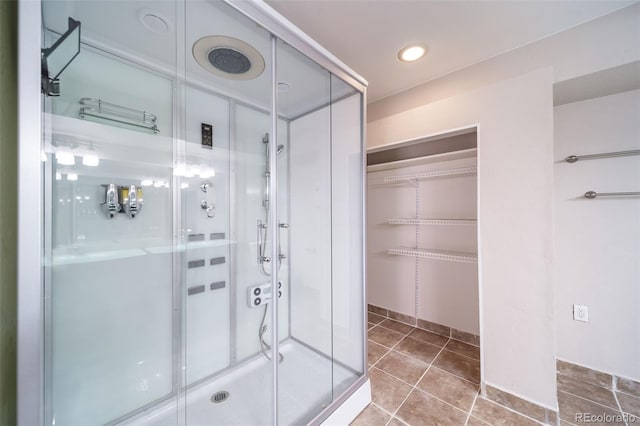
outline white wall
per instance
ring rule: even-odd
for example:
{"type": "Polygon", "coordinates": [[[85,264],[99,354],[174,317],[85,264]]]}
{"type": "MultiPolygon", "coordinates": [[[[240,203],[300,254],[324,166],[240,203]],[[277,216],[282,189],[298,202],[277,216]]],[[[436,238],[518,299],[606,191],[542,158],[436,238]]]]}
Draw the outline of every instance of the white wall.
{"type": "Polygon", "coordinates": [[[383,183],[385,176],[396,175],[398,170],[390,170],[368,173],[367,212],[367,303],[392,310],[396,312],[415,317],[415,295],[416,263],[415,258],[400,256],[391,256],[386,253],[389,248],[401,246],[409,247],[416,245],[416,232],[415,227],[390,225],[386,222],[391,218],[406,218],[415,217],[416,213],[415,199],[416,195],[416,188],[410,185],[388,185],[383,183]]]}
{"type": "Polygon", "coordinates": [[[556,409],[554,313],[551,273],[552,243],[552,143],[553,139],[552,72],[548,67],[521,76],[386,117],[368,124],[368,147],[375,147],[478,124],[479,245],[480,297],[480,328],[482,347],[482,380],[486,383],[498,387],[549,408],[556,409]]]}
{"type": "Polygon", "coordinates": [[[516,49],[474,65],[461,69],[406,91],[370,104],[368,110],[368,120],[373,121],[392,114],[472,90],[529,72],[547,66],[553,66],[553,81],[558,82],[628,63],[640,60],[640,50],[638,43],[640,36],[640,4],[635,4],[621,10],[516,49]]]}
{"type": "Polygon", "coordinates": [[[624,198],[588,200],[580,196],[589,190],[604,192],[629,191],[640,191],[640,156],[579,161],[571,165],[562,160],[569,155],[640,149],[640,91],[636,90],[615,95],[559,106],[554,109],[555,128],[554,133],[555,270],[557,332],[557,357],[567,361],[636,380],[640,380],[640,206],[637,198],[624,198]],[[587,305],[589,309],[589,323],[583,323],[572,320],[572,307],[574,303],[587,305]]]}

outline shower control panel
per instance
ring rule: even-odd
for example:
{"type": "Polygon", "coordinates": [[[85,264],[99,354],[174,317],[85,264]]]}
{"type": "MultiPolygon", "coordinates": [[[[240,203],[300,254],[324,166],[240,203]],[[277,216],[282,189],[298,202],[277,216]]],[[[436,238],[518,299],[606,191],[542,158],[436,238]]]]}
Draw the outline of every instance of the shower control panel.
{"type": "Polygon", "coordinates": [[[201,123],[201,143],[203,147],[213,148],[213,126],[210,124],[205,123],[201,123]]]}
{"type": "MultiPolygon", "coordinates": [[[[248,303],[249,307],[254,308],[260,307],[270,302],[272,298],[272,287],[270,282],[261,285],[253,286],[248,288],[248,303]]],[[[282,297],[282,282],[278,282],[278,298],[282,297]]]]}

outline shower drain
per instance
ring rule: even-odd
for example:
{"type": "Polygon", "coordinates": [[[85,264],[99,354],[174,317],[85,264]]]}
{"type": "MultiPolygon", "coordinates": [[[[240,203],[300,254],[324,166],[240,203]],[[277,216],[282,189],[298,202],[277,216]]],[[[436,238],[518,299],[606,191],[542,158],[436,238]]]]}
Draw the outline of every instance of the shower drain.
{"type": "Polygon", "coordinates": [[[221,403],[225,401],[229,396],[229,392],[227,391],[220,391],[215,393],[211,396],[210,401],[213,403],[221,403]]]}

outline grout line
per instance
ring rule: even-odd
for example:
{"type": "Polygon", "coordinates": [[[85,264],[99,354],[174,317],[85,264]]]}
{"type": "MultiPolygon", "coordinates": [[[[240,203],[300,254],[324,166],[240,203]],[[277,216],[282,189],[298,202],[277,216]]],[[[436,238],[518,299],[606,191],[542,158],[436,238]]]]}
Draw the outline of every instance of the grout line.
{"type": "MultiPolygon", "coordinates": [[[[393,415],[395,417],[398,412],[412,393],[417,389],[416,387],[417,383],[419,383],[429,370],[431,366],[432,362],[431,364],[430,362],[425,371],[418,380],[417,380],[415,385],[411,385],[412,388],[407,395],[399,405],[396,409],[393,415]]],[[[390,375],[394,378],[396,376],[390,375]]],[[[403,381],[403,382],[408,384],[408,383],[403,381]]]]}
{"type": "MultiPolygon", "coordinates": [[[[480,386],[480,384],[472,381],[455,373],[449,371],[445,369],[438,366],[433,365],[437,357],[438,357],[445,348],[448,341],[440,348],[438,353],[434,357],[428,364],[433,367],[443,371],[448,374],[465,381],[475,386],[480,386]]],[[[426,363],[425,361],[418,358],[408,353],[403,352],[399,350],[397,352],[410,357],[421,362],[426,363]]],[[[440,346],[434,344],[417,339],[413,338],[414,339],[432,346],[438,347],[440,346]]],[[[458,355],[465,356],[456,352],[447,350],[447,352],[452,352],[458,355]]],[[[479,360],[468,357],[465,357],[477,362],[479,360]]],[[[405,336],[411,338],[411,336],[405,336]]]]}
{"type": "Polygon", "coordinates": [[[488,398],[480,397],[483,399],[488,402],[496,405],[521,417],[523,417],[534,422],[535,423],[540,425],[545,426],[545,423],[535,419],[527,415],[517,411],[505,405],[503,405],[488,398]]]}
{"type": "Polygon", "coordinates": [[[462,343],[466,345],[471,346],[475,348],[479,348],[479,346],[463,341],[459,339],[457,339],[452,336],[450,336],[450,339],[454,341],[462,343]]]}
{"type": "MultiPolygon", "coordinates": [[[[386,327],[382,323],[376,324],[380,327],[385,328],[383,329],[388,330],[399,334],[403,334],[402,332],[386,327]]],[[[405,337],[410,333],[414,330],[412,330],[408,333],[406,335],[405,333],[403,337],[405,337]]]]}
{"type": "MultiPolygon", "coordinates": [[[[380,343],[376,342],[372,340],[372,342],[373,342],[385,348],[388,348],[387,352],[384,353],[375,363],[371,364],[371,367],[374,367],[381,360],[392,351],[395,347],[399,345],[399,343],[403,341],[405,337],[407,337],[409,333],[410,333],[414,330],[411,330],[410,332],[404,335],[403,336],[398,342],[391,347],[389,347],[380,343]]],[[[396,333],[401,334],[403,333],[396,332],[396,333]]],[[[381,327],[386,330],[389,330],[385,328],[381,327]]]]}
{"type": "Polygon", "coordinates": [[[617,376],[613,375],[612,380],[613,381],[612,386],[612,390],[613,396],[621,415],[622,415],[623,422],[624,422],[626,426],[629,426],[629,422],[625,419],[624,414],[624,412],[622,408],[616,393],[617,385],[617,376]]]}
{"type": "Polygon", "coordinates": [[[414,391],[418,391],[424,393],[445,404],[448,405],[457,410],[464,412],[464,411],[450,403],[441,399],[436,396],[417,387],[418,383],[420,383],[432,366],[436,369],[438,367],[433,366],[433,363],[437,357],[444,348],[444,346],[428,365],[425,371],[413,386],[411,384],[385,371],[381,370],[384,373],[399,380],[404,383],[408,385],[412,388],[405,398],[403,400],[395,411],[393,415],[395,417],[399,410],[414,391]]]}
{"type": "Polygon", "coordinates": [[[443,351],[445,350],[445,346],[446,347],[450,340],[450,337],[440,350],[434,357],[431,363],[432,365],[435,362],[442,352],[443,351]]]}
{"type": "Polygon", "coordinates": [[[439,401],[444,404],[449,406],[454,409],[463,413],[466,411],[430,393],[415,386],[413,390],[423,393],[439,401]]]}
{"type": "Polygon", "coordinates": [[[477,399],[480,393],[480,392],[479,388],[474,397],[473,403],[472,403],[470,408],[465,422],[465,426],[467,426],[470,418],[477,399]]]}
{"type": "MultiPolygon", "coordinates": [[[[449,374],[473,384],[477,386],[480,386],[480,382],[477,383],[470,380],[468,378],[462,377],[455,373],[449,371],[443,368],[436,366],[433,367],[438,368],[444,371],[449,374]]],[[[472,360],[476,362],[479,362],[479,360],[468,357],[465,356],[456,352],[451,351],[447,350],[447,352],[451,352],[456,354],[467,358],[472,360]]],[[[443,350],[445,350],[446,344],[439,353],[434,358],[432,362],[432,363],[436,361],[437,357],[440,355],[443,350]]]]}
{"type": "Polygon", "coordinates": [[[394,416],[387,424],[388,424],[393,420],[395,419],[396,420],[402,424],[405,425],[410,426],[409,423],[405,422],[405,421],[398,417],[394,416]]]}
{"type": "MultiPolygon", "coordinates": [[[[575,397],[592,403],[609,410],[613,410],[615,411],[616,409],[605,405],[599,402],[594,401],[583,396],[577,395],[567,391],[563,390],[558,390],[558,392],[562,392],[570,395],[575,397]]],[[[617,403],[617,399],[614,394],[614,398],[615,398],[617,403]]],[[[620,411],[622,411],[621,408],[620,411]]]]}
{"type": "MultiPolygon", "coordinates": [[[[469,359],[476,361],[480,361],[480,360],[461,353],[455,350],[450,349],[446,348],[446,344],[443,348],[449,352],[451,352],[469,359]]],[[[450,338],[449,341],[451,340],[450,338]]],[[[448,341],[447,344],[449,343],[448,341]]]]}
{"type": "MultiPolygon", "coordinates": [[[[382,373],[387,375],[411,387],[411,389],[407,395],[392,414],[376,404],[375,405],[391,415],[391,419],[387,423],[387,424],[395,418],[406,424],[402,419],[395,416],[414,390],[424,393],[437,400],[459,411],[464,412],[461,408],[457,407],[450,403],[441,399],[436,396],[417,387],[417,384],[420,383],[431,367],[441,370],[465,381],[475,386],[480,386],[480,385],[434,365],[433,364],[437,358],[445,349],[451,338],[448,338],[447,340],[434,357],[430,363],[425,363],[424,361],[399,351],[396,351],[401,354],[412,358],[428,365],[421,377],[413,385],[376,366],[381,360],[393,350],[407,337],[418,327],[412,327],[414,328],[404,335],[403,338],[390,348],[372,340],[372,342],[389,349],[375,363],[371,364],[370,368],[374,368],[382,373]]],[[[475,399],[468,414],[469,415],[475,404],[475,399]]],[[[479,393],[479,389],[476,395],[476,399],[479,393]]],[[[428,344],[428,342],[423,342],[428,344]]],[[[433,346],[438,346],[430,344],[433,346]]]]}
{"type": "Polygon", "coordinates": [[[387,349],[375,362],[371,364],[369,368],[373,368],[377,363],[389,353],[392,349],[384,345],[378,344],[377,342],[373,342],[375,343],[383,347],[383,348],[387,349]]]}
{"type": "MultiPolygon", "coordinates": [[[[422,328],[418,326],[419,317],[412,317],[416,323],[414,324],[407,323],[391,317],[389,316],[389,312],[393,312],[388,310],[387,309],[387,314],[383,315],[376,313],[372,311],[367,311],[367,312],[384,318],[393,321],[399,322],[403,324],[408,325],[417,329],[450,339],[472,346],[478,348],[481,346],[477,345],[452,337],[452,329],[460,332],[469,334],[479,339],[479,336],[472,333],[467,332],[452,327],[442,326],[449,328],[449,332],[447,335],[441,334],[432,330],[422,328]]],[[[440,325],[442,324],[435,323],[434,324],[440,325]]]]}
{"type": "Polygon", "coordinates": [[[474,382],[464,377],[462,377],[454,373],[452,373],[438,366],[433,365],[433,368],[440,370],[445,373],[468,383],[479,388],[480,388],[480,383],[478,382],[474,382]]]}
{"type": "Polygon", "coordinates": [[[391,416],[389,420],[385,425],[387,425],[393,418],[394,417],[393,414],[384,408],[378,405],[373,402],[369,403],[379,409],[385,413],[389,414],[391,416]]]}

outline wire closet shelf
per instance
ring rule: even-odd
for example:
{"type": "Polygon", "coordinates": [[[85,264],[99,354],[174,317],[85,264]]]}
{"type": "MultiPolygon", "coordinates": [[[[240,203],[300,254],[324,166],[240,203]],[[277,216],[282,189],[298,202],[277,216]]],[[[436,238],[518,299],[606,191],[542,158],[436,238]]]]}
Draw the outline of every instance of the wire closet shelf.
{"type": "Polygon", "coordinates": [[[466,167],[462,168],[439,170],[422,172],[403,175],[390,176],[384,177],[383,182],[386,184],[409,183],[413,183],[417,181],[433,178],[442,177],[465,176],[477,174],[477,167],[466,167]]]}
{"type": "Polygon", "coordinates": [[[437,225],[445,226],[449,225],[458,226],[456,225],[465,226],[470,226],[478,224],[476,219],[446,219],[438,218],[440,219],[406,218],[393,218],[388,220],[388,224],[393,225],[422,225],[426,226],[431,225],[439,226],[437,225]]]}
{"type": "Polygon", "coordinates": [[[409,247],[399,247],[388,249],[388,255],[406,256],[429,259],[467,263],[477,263],[478,259],[477,254],[473,253],[459,252],[439,250],[415,248],[409,247]]]}

